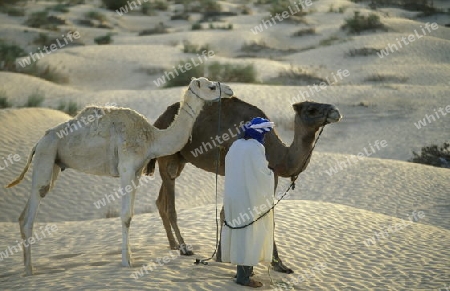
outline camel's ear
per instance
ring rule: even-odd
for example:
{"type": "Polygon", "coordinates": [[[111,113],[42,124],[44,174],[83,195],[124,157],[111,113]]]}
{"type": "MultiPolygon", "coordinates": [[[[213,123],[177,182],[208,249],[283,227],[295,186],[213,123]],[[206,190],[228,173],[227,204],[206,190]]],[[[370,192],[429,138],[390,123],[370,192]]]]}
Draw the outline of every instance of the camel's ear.
{"type": "Polygon", "coordinates": [[[302,108],[302,103],[296,103],[292,105],[294,110],[298,113],[300,113],[302,108]]]}
{"type": "Polygon", "coordinates": [[[200,88],[200,81],[198,79],[196,82],[198,87],[200,88]]]}

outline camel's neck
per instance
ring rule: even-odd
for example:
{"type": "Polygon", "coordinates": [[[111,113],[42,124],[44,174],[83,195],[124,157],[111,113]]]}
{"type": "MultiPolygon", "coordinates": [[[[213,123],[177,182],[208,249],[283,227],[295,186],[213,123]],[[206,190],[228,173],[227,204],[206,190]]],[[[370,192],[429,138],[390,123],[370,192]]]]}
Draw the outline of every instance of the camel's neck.
{"type": "Polygon", "coordinates": [[[205,101],[197,97],[189,90],[186,90],[183,101],[181,103],[179,111],[171,125],[167,129],[161,130],[155,128],[155,133],[149,150],[149,154],[152,158],[174,154],[182,149],[189,140],[195,121],[202,109],[205,101]]]}
{"type": "Polygon", "coordinates": [[[269,160],[269,164],[273,167],[279,167],[283,169],[279,176],[288,177],[296,176],[305,169],[309,162],[308,156],[313,147],[317,130],[313,131],[311,129],[300,126],[296,126],[295,129],[294,139],[291,145],[288,147],[282,142],[276,134],[271,135],[267,137],[266,144],[267,153],[269,160]]]}

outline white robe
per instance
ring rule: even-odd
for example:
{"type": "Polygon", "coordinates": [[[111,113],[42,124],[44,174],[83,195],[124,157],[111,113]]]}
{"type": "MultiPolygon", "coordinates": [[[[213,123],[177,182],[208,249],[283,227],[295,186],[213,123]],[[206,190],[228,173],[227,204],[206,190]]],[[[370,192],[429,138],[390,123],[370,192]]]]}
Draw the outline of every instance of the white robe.
{"type": "MultiPolygon", "coordinates": [[[[225,159],[225,179],[224,210],[225,220],[234,227],[248,224],[272,207],[273,203],[274,183],[274,174],[268,167],[268,163],[266,159],[264,146],[254,139],[239,139],[231,145],[225,159]]],[[[221,250],[223,262],[230,262],[237,265],[254,266],[261,262],[271,262],[273,249],[273,235],[274,223],[272,210],[262,218],[253,224],[243,229],[231,229],[224,224],[221,235],[221,250]]]]}

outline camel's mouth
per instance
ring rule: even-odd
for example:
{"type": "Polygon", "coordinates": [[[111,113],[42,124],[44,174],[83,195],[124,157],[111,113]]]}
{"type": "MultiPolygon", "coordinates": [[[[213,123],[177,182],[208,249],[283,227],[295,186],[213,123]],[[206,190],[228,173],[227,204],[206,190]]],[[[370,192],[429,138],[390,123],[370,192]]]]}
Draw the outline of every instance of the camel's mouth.
{"type": "Polygon", "coordinates": [[[224,98],[233,96],[234,94],[233,90],[229,87],[228,86],[224,86],[222,89],[222,93],[223,93],[221,97],[224,98]],[[223,96],[224,95],[226,96],[223,96]]]}
{"type": "Polygon", "coordinates": [[[214,102],[218,102],[221,98],[229,98],[233,96],[234,94],[233,90],[228,86],[221,85],[221,91],[219,88],[218,93],[218,97],[210,101],[214,102]]]}
{"type": "Polygon", "coordinates": [[[336,107],[335,107],[331,109],[327,115],[326,122],[329,123],[334,123],[340,121],[341,118],[342,120],[342,116],[339,111],[336,107]]]}

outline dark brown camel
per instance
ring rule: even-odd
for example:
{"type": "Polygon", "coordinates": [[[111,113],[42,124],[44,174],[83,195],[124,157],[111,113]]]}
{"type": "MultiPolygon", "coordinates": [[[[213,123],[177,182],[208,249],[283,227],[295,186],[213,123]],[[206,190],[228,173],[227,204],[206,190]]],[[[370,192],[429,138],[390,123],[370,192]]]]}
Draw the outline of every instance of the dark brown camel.
{"type": "MultiPolygon", "coordinates": [[[[175,204],[175,180],[181,173],[186,163],[190,163],[201,169],[215,173],[217,153],[216,146],[220,147],[220,161],[218,173],[224,175],[225,156],[230,146],[238,137],[241,125],[255,117],[267,117],[265,113],[258,108],[237,98],[222,99],[221,106],[221,123],[220,134],[217,136],[218,120],[218,103],[212,105],[201,112],[194,125],[191,140],[184,146],[182,150],[172,155],[158,158],[159,170],[162,180],[162,185],[156,203],[165,228],[171,249],[180,249],[184,255],[190,255],[194,253],[186,251],[185,243],[177,224],[177,218],[175,204]],[[177,239],[177,241],[172,232],[172,227],[177,239]]],[[[341,116],[337,108],[332,105],[306,101],[292,105],[295,112],[295,135],[292,144],[288,147],[281,141],[274,130],[267,134],[265,140],[266,153],[268,157],[269,166],[275,169],[276,185],[278,176],[291,178],[296,176],[305,169],[309,162],[308,156],[314,143],[317,132],[325,124],[339,121],[341,116]]],[[[179,103],[174,103],[155,121],[154,126],[161,129],[168,127],[174,119],[179,107],[179,103]]],[[[274,242],[274,251],[272,265],[277,272],[293,273],[291,269],[283,265],[274,242]]],[[[148,165],[146,173],[150,176],[154,171],[156,160],[151,160],[148,165]]],[[[220,262],[220,251],[216,259],[220,262]]]]}

